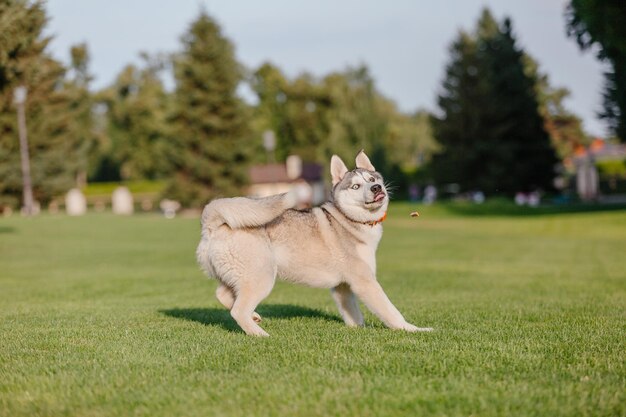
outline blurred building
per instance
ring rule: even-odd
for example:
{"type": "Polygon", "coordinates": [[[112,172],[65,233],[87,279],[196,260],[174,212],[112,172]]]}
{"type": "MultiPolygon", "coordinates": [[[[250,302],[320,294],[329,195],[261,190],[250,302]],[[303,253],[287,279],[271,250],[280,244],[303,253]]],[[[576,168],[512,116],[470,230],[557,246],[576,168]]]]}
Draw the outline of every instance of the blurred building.
{"type": "Polygon", "coordinates": [[[249,195],[255,197],[265,197],[281,193],[287,192],[293,189],[297,190],[301,197],[312,205],[318,205],[325,201],[326,196],[322,173],[323,168],[320,164],[303,162],[300,157],[293,155],[288,157],[285,163],[277,163],[251,166],[249,174],[250,184],[248,191],[249,195]]]}
{"type": "Polygon", "coordinates": [[[598,165],[612,161],[622,161],[626,160],[626,145],[608,142],[601,139],[595,139],[588,147],[580,146],[575,151],[573,161],[576,172],[576,187],[579,197],[584,201],[588,201],[597,199],[600,193],[600,176],[598,172],[598,165]]]}
{"type": "Polygon", "coordinates": [[[592,156],[596,161],[615,160],[622,160],[626,159],[626,145],[616,143],[608,142],[602,139],[596,138],[591,143],[588,148],[581,146],[575,150],[575,159],[587,156],[592,156]]]}

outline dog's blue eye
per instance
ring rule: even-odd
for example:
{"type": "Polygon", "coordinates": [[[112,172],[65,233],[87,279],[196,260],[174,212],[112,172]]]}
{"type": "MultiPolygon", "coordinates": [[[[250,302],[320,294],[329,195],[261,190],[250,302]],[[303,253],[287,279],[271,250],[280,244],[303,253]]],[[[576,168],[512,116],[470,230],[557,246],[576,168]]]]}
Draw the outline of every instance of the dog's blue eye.
{"type": "Polygon", "coordinates": [[[355,190],[359,189],[360,187],[360,185],[358,184],[353,184],[351,188],[355,190]]]}

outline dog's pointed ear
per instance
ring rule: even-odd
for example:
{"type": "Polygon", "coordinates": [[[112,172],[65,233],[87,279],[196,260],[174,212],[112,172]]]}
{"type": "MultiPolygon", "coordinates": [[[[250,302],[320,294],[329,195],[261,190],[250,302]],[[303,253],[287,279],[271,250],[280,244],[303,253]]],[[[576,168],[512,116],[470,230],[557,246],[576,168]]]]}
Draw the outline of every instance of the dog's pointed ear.
{"type": "Polygon", "coordinates": [[[375,167],[373,166],[368,157],[365,153],[363,149],[361,150],[360,150],[356,157],[356,167],[359,168],[365,169],[371,171],[376,171],[375,167]]]}
{"type": "Polygon", "coordinates": [[[334,186],[343,179],[348,170],[345,164],[338,155],[333,155],[331,159],[331,163],[330,167],[332,179],[332,185],[334,186]]]}

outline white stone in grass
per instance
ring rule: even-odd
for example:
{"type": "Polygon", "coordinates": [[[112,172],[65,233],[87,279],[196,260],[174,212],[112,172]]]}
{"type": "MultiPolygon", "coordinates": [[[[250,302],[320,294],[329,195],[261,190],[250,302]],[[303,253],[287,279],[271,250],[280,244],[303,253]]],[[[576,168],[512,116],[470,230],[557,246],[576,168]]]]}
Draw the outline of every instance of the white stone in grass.
{"type": "Polygon", "coordinates": [[[112,207],[113,213],[123,215],[131,215],[134,209],[133,202],[133,197],[128,188],[124,187],[119,187],[114,190],[112,197],[112,207]]]}
{"type": "Polygon", "coordinates": [[[166,199],[163,199],[160,203],[160,208],[163,212],[164,216],[169,219],[171,219],[175,217],[177,211],[181,208],[181,204],[178,201],[166,199]]]}
{"type": "Polygon", "coordinates": [[[87,204],[86,199],[82,192],[77,188],[73,188],[66,193],[65,199],[66,213],[71,216],[80,216],[85,214],[87,210],[87,204]]]}

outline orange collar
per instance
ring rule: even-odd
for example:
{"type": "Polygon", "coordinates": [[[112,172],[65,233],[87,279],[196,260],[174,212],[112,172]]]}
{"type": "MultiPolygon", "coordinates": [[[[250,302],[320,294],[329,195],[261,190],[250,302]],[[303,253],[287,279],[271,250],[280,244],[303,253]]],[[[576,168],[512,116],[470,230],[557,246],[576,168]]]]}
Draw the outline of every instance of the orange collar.
{"type": "Polygon", "coordinates": [[[368,225],[372,227],[383,222],[386,218],[387,216],[387,212],[385,212],[381,218],[375,221],[368,222],[364,222],[361,224],[365,224],[368,225]]]}

